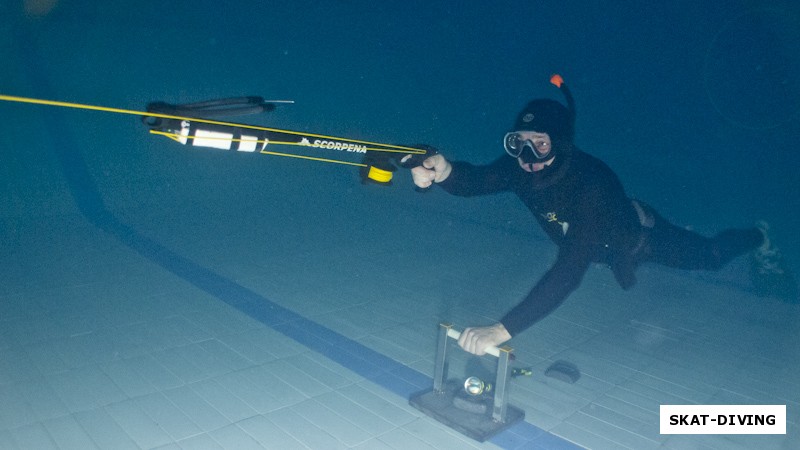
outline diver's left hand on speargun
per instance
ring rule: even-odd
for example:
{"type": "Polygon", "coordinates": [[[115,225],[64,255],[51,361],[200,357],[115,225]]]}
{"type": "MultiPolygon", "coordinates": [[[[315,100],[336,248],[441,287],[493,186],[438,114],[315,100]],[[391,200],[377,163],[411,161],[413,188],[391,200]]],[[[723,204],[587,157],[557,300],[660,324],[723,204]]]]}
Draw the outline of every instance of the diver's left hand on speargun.
{"type": "Polygon", "coordinates": [[[412,178],[416,186],[422,189],[426,189],[434,183],[439,183],[448,178],[452,169],[451,165],[435,148],[427,146],[420,146],[428,152],[423,155],[407,155],[400,160],[400,164],[404,167],[411,169],[412,178]]]}

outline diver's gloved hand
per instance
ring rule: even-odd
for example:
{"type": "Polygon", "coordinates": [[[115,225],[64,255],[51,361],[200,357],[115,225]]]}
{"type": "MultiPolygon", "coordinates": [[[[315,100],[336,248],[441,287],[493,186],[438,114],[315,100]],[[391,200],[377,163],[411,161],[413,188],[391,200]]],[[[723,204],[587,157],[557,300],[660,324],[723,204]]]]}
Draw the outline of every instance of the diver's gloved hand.
{"type": "Polygon", "coordinates": [[[466,328],[459,337],[458,342],[462,349],[470,353],[480,356],[485,354],[485,349],[489,347],[501,345],[512,338],[502,323],[498,323],[492,326],[484,327],[466,328]]]}
{"type": "Polygon", "coordinates": [[[439,183],[448,178],[451,172],[452,168],[451,164],[440,154],[436,154],[424,160],[421,166],[416,167],[411,170],[413,181],[415,185],[421,188],[428,188],[434,183],[439,183]]]}

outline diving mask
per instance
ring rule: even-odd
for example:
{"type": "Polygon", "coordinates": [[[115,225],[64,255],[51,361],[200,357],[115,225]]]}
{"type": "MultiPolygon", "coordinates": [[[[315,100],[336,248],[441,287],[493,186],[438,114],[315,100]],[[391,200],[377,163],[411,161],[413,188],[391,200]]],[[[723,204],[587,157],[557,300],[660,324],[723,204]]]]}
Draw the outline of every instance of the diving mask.
{"type": "Polygon", "coordinates": [[[526,148],[529,148],[535,157],[540,160],[544,159],[550,155],[551,149],[548,141],[536,138],[530,139],[524,136],[519,132],[510,132],[505,135],[504,142],[504,148],[509,155],[515,158],[520,157],[526,148]]]}

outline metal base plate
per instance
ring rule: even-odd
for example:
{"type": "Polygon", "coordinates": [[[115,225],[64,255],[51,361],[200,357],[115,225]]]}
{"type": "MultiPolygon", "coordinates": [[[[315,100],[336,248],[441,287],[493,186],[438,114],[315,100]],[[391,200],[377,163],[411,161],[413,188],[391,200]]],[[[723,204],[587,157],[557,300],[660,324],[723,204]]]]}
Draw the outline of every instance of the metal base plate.
{"type": "Polygon", "coordinates": [[[490,399],[486,412],[482,414],[467,411],[454,405],[453,399],[463,389],[463,385],[457,381],[451,380],[445,383],[445,389],[440,394],[431,390],[421,392],[412,396],[409,400],[409,404],[427,415],[467,436],[468,436],[482,443],[494,435],[506,429],[525,418],[525,412],[508,404],[505,422],[498,422],[492,419],[492,407],[490,399]]]}

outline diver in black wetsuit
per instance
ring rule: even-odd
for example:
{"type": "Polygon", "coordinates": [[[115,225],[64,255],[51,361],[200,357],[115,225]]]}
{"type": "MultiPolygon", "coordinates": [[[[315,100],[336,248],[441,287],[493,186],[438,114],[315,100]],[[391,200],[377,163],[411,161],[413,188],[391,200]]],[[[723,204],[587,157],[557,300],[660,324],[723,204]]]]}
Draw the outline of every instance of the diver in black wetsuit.
{"type": "Polygon", "coordinates": [[[519,113],[513,131],[506,135],[504,142],[507,154],[487,165],[477,166],[464,162],[448,162],[440,153],[430,157],[411,171],[415,184],[424,189],[435,182],[449,193],[460,196],[476,196],[508,191],[514,192],[530,210],[540,225],[559,248],[556,261],[525,298],[494,326],[466,328],[458,342],[467,351],[481,356],[487,347],[502,344],[554,311],[580,283],[591,263],[608,264],[622,289],[628,289],[636,283],[635,270],[642,262],[654,262],[681,269],[717,270],[734,258],[769,242],[764,231],[759,228],[725,230],[711,239],[669,223],[645,203],[628,198],[618,178],[605,163],[579,149],[573,144],[575,113],[574,101],[567,87],[558,75],[550,81],[560,88],[567,100],[568,107],[549,99],[533,100],[519,113]]]}

